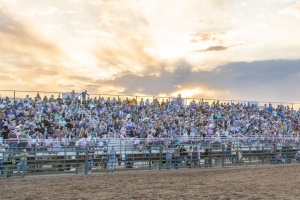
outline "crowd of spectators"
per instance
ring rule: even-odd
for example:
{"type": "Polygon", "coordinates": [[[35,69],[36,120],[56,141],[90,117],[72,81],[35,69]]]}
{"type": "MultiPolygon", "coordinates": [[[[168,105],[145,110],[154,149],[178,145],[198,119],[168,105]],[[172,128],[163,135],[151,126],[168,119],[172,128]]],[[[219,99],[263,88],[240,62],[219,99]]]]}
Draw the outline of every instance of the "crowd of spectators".
{"type": "MultiPolygon", "coordinates": [[[[175,168],[184,163],[190,166],[198,166],[200,158],[200,151],[204,146],[205,166],[212,166],[211,154],[212,150],[210,145],[205,145],[207,141],[221,144],[224,137],[228,142],[226,146],[226,155],[231,159],[233,164],[238,163],[240,155],[231,141],[233,137],[241,139],[246,138],[252,138],[257,143],[269,140],[273,142],[288,141],[299,142],[299,134],[300,110],[295,110],[287,106],[280,105],[274,108],[271,104],[260,107],[256,104],[246,103],[222,103],[215,101],[210,104],[202,100],[198,101],[193,100],[187,106],[180,94],[177,98],[168,98],[159,100],[154,97],[152,101],[142,98],[138,100],[134,98],[125,100],[99,97],[91,98],[85,90],[79,96],[73,91],[65,98],[59,97],[42,97],[38,94],[33,98],[27,96],[17,101],[13,101],[9,98],[0,98],[0,133],[6,144],[13,153],[15,149],[22,149],[20,156],[24,158],[19,167],[20,172],[26,168],[26,149],[34,148],[39,145],[47,147],[51,146],[53,151],[60,151],[60,147],[72,144],[77,148],[89,146],[96,146],[100,140],[104,147],[108,145],[109,139],[113,137],[123,139],[127,138],[131,141],[134,148],[139,148],[141,141],[145,140],[145,146],[151,153],[151,144],[164,145],[166,150],[166,168],[170,169],[171,165],[175,168]],[[196,146],[188,148],[186,158],[180,156],[184,147],[179,144],[193,137],[198,138],[200,143],[199,150],[196,146]],[[173,145],[164,142],[169,141],[174,141],[173,145]]],[[[275,152],[271,161],[289,162],[291,155],[278,158],[275,152]]],[[[115,157],[110,157],[108,171],[113,171],[115,157]]],[[[2,164],[4,147],[0,143],[0,172],[2,164]]],[[[92,154],[89,158],[89,168],[88,173],[90,173],[93,165],[92,154]]],[[[295,160],[300,161],[299,151],[295,160]]]]}
{"type": "Polygon", "coordinates": [[[166,138],[188,138],[191,136],[197,136],[200,138],[205,138],[213,136],[217,142],[223,138],[231,138],[239,135],[241,137],[245,136],[250,137],[258,136],[262,138],[271,139],[291,138],[298,143],[300,112],[287,107],[280,105],[275,108],[270,104],[263,107],[258,107],[258,105],[247,103],[227,104],[216,101],[211,104],[201,101],[197,102],[193,101],[188,105],[184,105],[183,99],[180,95],[176,98],[170,100],[168,99],[160,101],[154,98],[152,102],[148,99],[141,98],[138,102],[136,98],[122,100],[114,98],[90,98],[86,91],[81,93],[79,98],[75,96],[74,90],[70,95],[65,98],[51,96],[49,99],[46,95],[42,98],[38,93],[34,98],[28,96],[18,101],[11,101],[8,97],[4,98],[0,98],[0,131],[3,139],[9,139],[12,146],[25,146],[29,144],[24,142],[27,138],[36,139],[55,139],[61,141],[73,139],[79,140],[83,138],[101,138],[105,141],[109,133],[120,138],[133,138],[138,142],[142,138],[149,142],[154,142],[158,143],[166,138]]]}
{"type": "Polygon", "coordinates": [[[256,104],[245,103],[229,104],[220,103],[216,101],[211,104],[201,101],[197,102],[193,101],[188,105],[184,105],[180,95],[171,101],[162,99],[162,102],[155,99],[151,102],[148,100],[141,99],[138,103],[136,99],[128,99],[122,102],[108,98],[107,100],[101,99],[91,99],[86,102],[86,106],[92,114],[96,116],[116,133],[123,137],[127,136],[131,137],[146,138],[157,140],[168,137],[174,138],[179,137],[183,137],[196,136],[205,138],[213,136],[220,139],[225,137],[229,138],[237,136],[244,137],[258,137],[268,139],[280,140],[283,138],[294,138],[298,143],[300,117],[299,116],[300,110],[296,111],[287,106],[280,105],[274,108],[271,104],[260,107],[256,104]]]}

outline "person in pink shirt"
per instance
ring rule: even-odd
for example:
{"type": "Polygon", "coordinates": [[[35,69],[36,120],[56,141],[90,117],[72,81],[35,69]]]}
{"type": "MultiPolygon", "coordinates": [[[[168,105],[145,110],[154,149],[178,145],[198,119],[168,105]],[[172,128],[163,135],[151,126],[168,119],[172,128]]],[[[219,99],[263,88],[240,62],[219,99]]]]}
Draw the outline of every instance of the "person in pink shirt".
{"type": "Polygon", "coordinates": [[[126,134],[126,128],[124,127],[122,127],[120,131],[120,133],[121,137],[125,138],[126,134]]]}

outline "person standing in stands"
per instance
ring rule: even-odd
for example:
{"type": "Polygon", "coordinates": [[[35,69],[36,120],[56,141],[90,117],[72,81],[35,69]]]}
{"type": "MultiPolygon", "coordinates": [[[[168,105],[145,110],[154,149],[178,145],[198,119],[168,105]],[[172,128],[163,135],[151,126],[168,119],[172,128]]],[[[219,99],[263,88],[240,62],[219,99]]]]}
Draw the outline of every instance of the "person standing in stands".
{"type": "Polygon", "coordinates": [[[234,145],[233,144],[231,152],[232,156],[232,164],[237,164],[238,162],[238,156],[237,151],[234,145]]]}
{"type": "Polygon", "coordinates": [[[71,99],[74,100],[75,100],[75,98],[76,94],[74,90],[72,90],[71,95],[71,99]]]}
{"type": "Polygon", "coordinates": [[[166,153],[166,169],[169,170],[172,163],[172,156],[174,153],[174,151],[172,147],[170,146],[169,145],[166,153]]]}
{"type": "Polygon", "coordinates": [[[200,157],[200,153],[197,147],[197,145],[194,149],[193,154],[193,159],[194,167],[197,167],[199,163],[200,157]]]}
{"type": "Polygon", "coordinates": [[[212,149],[208,146],[206,146],[204,154],[205,156],[205,165],[206,169],[208,167],[212,167],[212,149]]]}
{"type": "Polygon", "coordinates": [[[270,160],[271,164],[275,164],[276,150],[277,152],[276,148],[276,144],[273,144],[271,147],[270,152],[271,156],[270,160]]]}
{"type": "Polygon", "coordinates": [[[25,176],[25,172],[27,167],[27,159],[28,153],[27,155],[26,149],[22,149],[24,150],[20,153],[20,159],[19,168],[19,172],[23,178],[25,176]]]}
{"type": "Polygon", "coordinates": [[[177,100],[177,103],[179,106],[183,106],[183,100],[180,93],[179,95],[178,93],[178,96],[176,100],[177,100]]]}
{"type": "Polygon", "coordinates": [[[104,148],[103,151],[101,159],[101,165],[105,171],[107,170],[108,156],[108,152],[106,148],[104,148]]]}
{"type": "Polygon", "coordinates": [[[13,170],[16,163],[15,154],[14,156],[13,150],[10,149],[8,152],[6,164],[7,168],[6,167],[7,173],[7,177],[11,177],[13,173],[14,170],[13,170]]]}
{"type": "Polygon", "coordinates": [[[85,104],[86,102],[87,95],[88,96],[90,95],[86,93],[88,92],[86,91],[85,91],[80,94],[82,98],[82,103],[85,104]]]}
{"type": "Polygon", "coordinates": [[[188,159],[187,164],[189,167],[190,169],[192,165],[193,153],[193,148],[191,145],[187,152],[188,154],[188,159]]]}
{"type": "Polygon", "coordinates": [[[180,159],[180,146],[178,145],[177,144],[174,150],[174,168],[177,169],[178,168],[178,164],[180,159]]]}
{"type": "Polygon", "coordinates": [[[300,163],[300,152],[298,150],[295,155],[295,160],[296,158],[297,163],[300,163]]]}
{"type": "Polygon", "coordinates": [[[182,167],[182,161],[184,165],[187,165],[188,159],[186,155],[187,150],[186,150],[184,146],[181,146],[180,149],[180,167],[182,167]]]}
{"type": "Polygon", "coordinates": [[[113,146],[109,152],[109,161],[108,172],[114,172],[114,168],[116,160],[116,152],[114,148],[113,146]]]}
{"type": "Polygon", "coordinates": [[[88,152],[87,167],[87,174],[91,174],[93,166],[93,160],[95,157],[95,151],[94,153],[93,148],[89,148],[88,152]]]}
{"type": "Polygon", "coordinates": [[[4,173],[3,168],[3,164],[5,152],[6,151],[4,147],[3,148],[2,144],[0,144],[0,177],[2,173],[3,174],[4,173]]]}

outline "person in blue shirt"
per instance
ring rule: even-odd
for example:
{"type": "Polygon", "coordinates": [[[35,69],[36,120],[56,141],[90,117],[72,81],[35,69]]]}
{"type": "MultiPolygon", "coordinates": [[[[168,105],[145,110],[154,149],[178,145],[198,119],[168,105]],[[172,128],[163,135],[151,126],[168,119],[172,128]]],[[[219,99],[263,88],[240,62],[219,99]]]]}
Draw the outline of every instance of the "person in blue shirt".
{"type": "Polygon", "coordinates": [[[95,156],[95,151],[94,153],[93,148],[89,148],[88,153],[87,157],[88,155],[87,170],[87,174],[91,174],[93,166],[93,160],[95,156]]]}
{"type": "Polygon", "coordinates": [[[114,172],[114,168],[116,159],[116,152],[114,148],[115,147],[112,147],[108,154],[109,154],[109,159],[108,172],[114,172]]]}
{"type": "Polygon", "coordinates": [[[86,103],[86,99],[88,95],[89,97],[89,94],[87,94],[87,91],[85,91],[80,94],[82,98],[82,103],[86,103]]]}
{"type": "Polygon", "coordinates": [[[174,153],[174,151],[172,147],[170,146],[169,145],[166,153],[166,168],[167,170],[171,168],[170,167],[172,163],[172,157],[174,153]]]}

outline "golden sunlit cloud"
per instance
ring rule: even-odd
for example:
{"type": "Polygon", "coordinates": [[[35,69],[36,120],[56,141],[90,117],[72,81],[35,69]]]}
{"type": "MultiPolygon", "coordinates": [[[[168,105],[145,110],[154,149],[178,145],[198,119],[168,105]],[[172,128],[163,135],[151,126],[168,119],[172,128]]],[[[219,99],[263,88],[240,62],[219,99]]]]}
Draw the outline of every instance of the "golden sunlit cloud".
{"type": "Polygon", "coordinates": [[[174,97],[179,95],[180,93],[183,98],[187,98],[202,94],[203,92],[203,90],[199,88],[194,88],[192,89],[185,89],[176,91],[173,93],[171,93],[171,96],[175,96],[174,97]]]}
{"type": "Polygon", "coordinates": [[[191,72],[206,71],[210,71],[214,69],[208,66],[194,66],[191,68],[191,72]]]}
{"type": "MultiPolygon", "coordinates": [[[[299,59],[300,44],[299,39],[300,22],[299,24],[300,10],[299,1],[293,0],[272,1],[268,0],[239,1],[227,0],[209,0],[205,1],[193,0],[148,0],[130,1],[108,0],[53,0],[49,1],[21,0],[0,0],[0,68],[0,81],[1,87],[6,89],[55,90],[88,90],[92,92],[115,93],[129,92],[131,94],[159,95],[176,96],[180,93],[185,97],[204,96],[232,95],[232,87],[238,88],[239,84],[224,88],[203,76],[201,80],[194,79],[190,81],[191,74],[212,73],[218,74],[226,64],[247,61],[287,59],[292,60],[299,59]],[[141,85],[144,80],[144,86],[135,87],[136,83],[141,85]],[[152,85],[147,87],[148,80],[152,85]]],[[[226,80],[226,76],[221,77],[226,80]]]]}

